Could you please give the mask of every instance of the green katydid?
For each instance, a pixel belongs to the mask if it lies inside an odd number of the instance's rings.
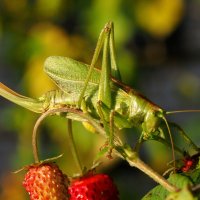
[[[77,108],[87,113],[96,120],[101,121],[108,135],[110,145],[113,145],[113,139],[112,134],[115,128],[119,129],[135,127],[140,127],[142,131],[141,138],[139,143],[154,136],[162,135],[165,131],[163,131],[166,127],[169,134],[172,145],[173,146],[169,124],[166,119],[165,115],[173,112],[166,112],[158,106],[130,87],[120,82],[120,74],[116,63],[114,43],[114,28],[112,22],[108,22],[102,30],[99,37],[92,61],[90,66],[67,57],[53,56],[46,59],[44,67],[45,72],[49,75],[59,88],[58,90],[50,91],[46,93],[41,97],[37,99],[26,97],[18,94],[7,87],[4,84],[0,83],[0,95],[13,102],[36,113],[43,113],[52,109],[67,107]],[[102,62],[102,70],[95,69],[95,65],[102,49],[103,53]],[[70,113],[66,115],[67,117],[74,120],[85,121],[78,114]],[[198,149],[179,127],[173,124],[180,132],[184,134],[184,138],[191,143],[196,151]]]

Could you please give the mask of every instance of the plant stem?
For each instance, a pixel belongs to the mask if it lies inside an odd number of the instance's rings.
[[[67,108],[68,107],[64,108],[60,108],[49,110],[42,114],[37,120],[34,126],[33,132],[32,135],[32,142],[33,154],[35,162],[35,163],[39,163],[40,162],[38,152],[37,135],[37,131],[39,126],[44,119],[48,116],[56,113],[59,112],[73,113],[81,116],[84,118],[89,119],[87,120],[92,121],[92,119],[91,118],[86,116],[80,111],[72,108]],[[100,130],[98,131],[102,133],[103,134],[105,133],[101,130],[102,129],[98,127],[98,124],[97,126],[95,122],[94,125]]]
[[[50,111],[48,111],[42,114],[37,120],[34,126],[32,136],[32,144],[33,152],[35,163],[39,163],[40,162],[38,152],[37,136],[37,132],[38,128],[41,123],[46,117],[52,113],[51,109]]]
[[[37,131],[39,126],[44,118],[46,118],[47,115],[48,117],[48,112],[43,114],[38,118],[38,119],[35,124],[34,127],[32,135],[32,144],[33,152],[35,163],[39,163],[40,162],[38,152],[37,136]]]
[[[33,152],[35,163],[39,163],[38,149],[37,144],[37,130],[36,132],[35,127],[32,135],[32,144]]]
[[[166,180],[164,177],[159,174],[146,164],[139,158],[137,153],[133,151],[132,151],[130,147],[118,147],[120,146],[116,147],[117,152],[121,155],[119,156],[122,157],[129,163],[129,165],[137,168],[146,174],[150,177],[155,181],[161,185],[170,192],[174,192],[178,190],[178,188],[177,188]]]
[[[120,142],[116,142],[115,145],[115,150],[117,151],[117,155],[121,157],[127,161],[130,165],[131,166],[133,166],[137,168],[146,174],[169,191],[172,192],[179,190],[175,186],[168,182],[166,179],[156,172],[146,164],[139,158],[137,153],[127,146],[121,146],[123,145],[118,143]],[[106,135],[105,130],[101,127],[99,123],[96,122],[93,118],[79,110],[73,108],[69,108],[65,107],[63,108],[59,108],[51,110],[48,111],[41,115],[37,121],[34,127],[32,138],[32,142],[35,161],[35,162],[39,162],[38,152],[37,145],[37,131],[38,127],[43,119],[47,117],[49,115],[57,113],[65,113],[63,112],[69,113],[73,113],[79,116],[89,122],[93,126],[94,126],[99,133],[105,137]],[[68,130],[72,132],[71,126],[72,125],[68,126]],[[81,164],[80,166],[80,171],[82,171]]]
[[[75,160],[77,167],[78,167],[81,174],[82,176],[83,174],[83,170],[82,166],[78,153],[74,139],[73,135],[72,126],[72,120],[70,119],[67,120],[68,128],[68,133],[69,145],[72,152],[73,157]]]

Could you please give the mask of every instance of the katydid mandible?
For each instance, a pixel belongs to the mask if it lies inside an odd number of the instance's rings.
[[[169,124],[164,116],[169,113],[165,111],[161,108],[130,87],[124,84],[120,80],[120,75],[115,56],[114,39],[114,28],[112,22],[108,22],[102,30],[99,37],[92,61],[90,65],[85,64],[66,57],[54,56],[47,58],[44,65],[44,70],[60,89],[47,92],[44,95],[37,99],[27,97],[20,95],[1,83],[0,84],[0,95],[9,100],[25,108],[37,113],[43,113],[49,110],[66,106],[80,109],[88,114],[95,119],[101,121],[108,135],[108,138],[111,138],[111,134],[114,129],[108,126],[111,120],[113,125],[113,127],[119,129],[135,127],[140,127],[142,131],[141,138],[141,142],[150,138],[153,138],[154,135],[161,135],[166,131],[162,131],[167,127],[167,131],[170,136],[170,141],[173,145]],[[103,51],[102,60],[102,65],[101,70],[96,69],[95,66],[101,50]],[[70,112],[66,117],[75,120],[84,121],[80,116]],[[109,141],[110,145],[114,145],[112,139]],[[197,150],[196,145],[192,143],[193,147]]]

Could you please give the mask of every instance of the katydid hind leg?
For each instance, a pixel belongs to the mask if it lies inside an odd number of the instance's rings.
[[[111,60],[112,59],[110,55],[112,50],[110,45],[111,43],[111,35],[112,23],[110,23],[110,27],[108,29],[106,33],[107,35],[105,38],[104,42],[103,51],[102,64],[102,68],[100,77],[100,81],[98,93],[98,102],[101,102],[99,109],[102,114],[101,117],[102,115],[101,119],[105,122],[104,123],[105,126],[109,126],[107,129],[108,142],[109,148],[109,153],[107,154],[111,155],[112,150],[113,146],[113,128],[114,124],[113,121],[114,116],[114,112],[115,111],[111,110],[112,106],[111,91],[111,72],[112,64],[113,64]],[[102,104],[106,106],[109,110],[105,111],[101,105],[103,105]],[[107,122],[108,120],[109,122],[109,123]]]
[[[98,101],[100,101],[104,103],[108,108],[111,108],[111,90],[110,81],[111,69],[109,63],[109,32],[106,34],[108,34],[104,41],[103,53],[102,62],[102,67],[101,71],[99,87],[98,94]]]
[[[110,126],[109,133],[109,144],[111,148],[114,146],[114,119],[115,111],[113,110],[111,110],[109,118],[109,128]]]
[[[115,111],[113,110],[111,110],[109,117],[109,134],[107,144],[108,142],[108,152],[107,156],[108,158],[112,158],[112,153],[114,146],[114,138],[115,140],[114,136],[115,138],[114,133],[114,119]]]
[[[100,118],[101,121],[105,130],[107,137],[109,137],[109,135],[110,129],[106,120],[106,116],[105,118],[102,105],[103,102],[99,101],[97,103],[97,108]]]
[[[107,35],[104,40],[103,56],[102,61],[102,69],[100,79],[100,84],[99,89],[98,100],[102,101],[104,103],[110,108],[112,107],[111,92],[111,80],[110,82],[111,76],[117,79],[117,80],[121,80],[120,74],[116,61],[115,47],[114,40],[114,26],[112,22],[109,22],[107,28],[108,29],[105,29]]]
[[[103,103],[100,101],[98,101],[97,104],[97,109],[104,128],[106,133],[107,139],[104,145],[103,144],[103,148],[106,148],[108,153],[107,157],[112,158],[111,153],[112,155],[112,151],[114,144],[114,112],[112,109],[109,116],[109,124],[107,121],[104,115],[103,108],[101,104]]]
[[[107,26],[110,24],[108,22],[102,30],[99,36],[96,47],[94,53],[90,66],[87,77],[86,77],[85,81],[84,86],[79,97],[78,103],[78,107],[81,107],[81,103],[83,99],[87,86],[89,82],[94,68],[97,61],[99,57],[100,52],[102,48],[106,35]]]
[[[113,71],[117,71],[116,63],[115,58],[115,53],[113,49],[114,47],[114,41],[113,30],[112,30],[113,26],[112,22],[108,22],[105,26],[103,30],[101,31],[97,44],[94,54],[86,80],[84,86],[84,87],[79,98],[78,105],[80,106],[83,100],[84,94],[90,79],[93,70],[99,56],[101,50],[103,47],[102,68],[100,78],[99,88],[98,93],[98,102],[100,102],[107,106],[110,110],[111,108],[111,80],[110,82],[111,76],[111,69],[113,64],[115,70]],[[110,112],[105,112],[103,108],[104,107],[100,108],[100,104],[98,104],[98,112],[101,119],[108,134],[109,136],[109,127],[107,127],[107,123],[106,121],[109,117]],[[111,37],[111,33],[112,31],[112,36]]]
[[[115,44],[114,40],[115,42],[114,37],[114,25],[111,21],[110,23],[111,29],[110,31],[109,40],[110,53],[111,65],[111,73],[114,78],[120,81],[121,81],[121,77],[120,73],[116,60]]]
[[[112,22],[108,22],[102,30],[99,36],[95,50],[87,77],[86,78],[84,86],[79,97],[78,104],[79,108],[80,107],[88,84],[89,83],[92,72],[99,57],[100,52],[103,47],[103,57],[102,68],[100,84],[100,92],[99,97],[100,96],[99,100],[103,101],[106,105],[107,103],[109,108],[110,106],[111,97],[110,80],[111,75],[118,80],[121,80],[119,69],[118,69],[116,61],[115,49],[114,38],[114,26]],[[104,43],[104,48],[103,46]]]
[[[102,68],[100,78],[100,82],[98,94],[98,102],[102,102],[99,106],[99,111],[100,109],[102,114],[101,117],[106,127],[107,126],[109,125],[109,128],[107,128],[108,143],[110,151],[110,156],[114,145],[114,119],[115,111],[111,109],[113,107],[112,103],[111,86],[111,75],[115,78],[120,79],[120,75],[119,70],[117,66],[115,53],[114,38],[114,27],[112,22],[109,22],[107,28],[108,29],[105,29],[107,35],[106,36],[104,40],[103,52],[102,63]],[[105,110],[102,106],[102,104],[106,106],[109,110]],[[108,123],[106,122],[109,121]]]

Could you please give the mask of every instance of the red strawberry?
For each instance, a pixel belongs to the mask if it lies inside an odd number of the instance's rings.
[[[195,168],[199,161],[200,157],[200,153],[196,153],[198,154],[194,154],[193,156],[186,156],[183,160],[184,165],[181,167],[180,171],[183,172],[187,172]]]
[[[30,200],[67,200],[68,198],[68,188],[67,190],[68,185],[68,181],[67,177],[66,177],[55,163],[44,163],[42,164],[33,166],[29,166],[28,171],[23,182],[23,185],[30,196]]]
[[[104,174],[97,174],[95,175],[89,175],[73,181],[72,182],[68,189],[70,197],[70,200],[119,200],[118,193],[118,191],[112,180],[108,175]]]

